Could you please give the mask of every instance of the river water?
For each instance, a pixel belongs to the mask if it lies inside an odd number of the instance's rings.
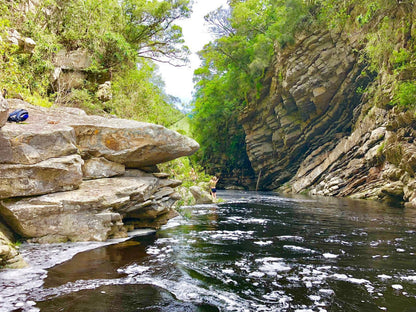
[[[203,311],[416,311],[416,210],[388,206],[381,203],[328,198],[284,197],[269,193],[227,191],[217,193],[225,201],[216,205],[202,205],[184,208],[182,215],[172,220],[154,235],[103,243],[81,243],[42,245],[23,244],[20,250],[31,266],[23,270],[8,270],[0,272],[0,311]]]

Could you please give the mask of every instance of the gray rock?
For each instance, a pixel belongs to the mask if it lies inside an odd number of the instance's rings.
[[[32,116],[33,111],[28,107],[29,117],[27,123],[21,124],[13,123],[9,123],[3,127],[0,136],[0,164],[34,164],[50,158],[54,158],[76,154],[77,152],[75,133],[73,129],[60,123],[54,124],[48,122],[48,120],[43,121],[35,119],[37,116]],[[51,116],[45,116],[46,119]]]
[[[13,29],[9,29],[8,32],[8,36],[7,38],[10,43],[16,46],[19,48],[18,52],[29,53],[33,53],[34,50],[36,46],[36,42],[32,39],[27,37],[23,37],[17,30]]]
[[[192,155],[199,147],[198,143],[192,139],[159,125],[116,118],[106,118],[98,116],[89,116],[82,114],[77,110],[49,109],[33,106],[22,101],[15,100],[10,102],[15,108],[25,107],[29,112],[30,116],[26,124],[7,124],[3,130],[8,132],[7,140],[13,140],[13,133],[19,132],[19,138],[23,136],[34,138],[36,142],[40,140],[39,135],[52,137],[52,131],[57,138],[44,139],[40,149],[44,152],[36,151],[40,157],[33,157],[32,148],[35,144],[31,142],[25,143],[33,139],[26,139],[23,143],[29,146],[29,152],[24,151],[20,158],[29,158],[31,163],[50,157],[57,157],[57,155],[47,156],[52,150],[46,146],[48,142],[54,153],[64,154],[73,153],[76,145],[83,158],[102,157],[108,160],[119,163],[131,168],[141,168],[151,166],[183,156]],[[21,160],[2,161],[12,163],[21,162]],[[53,145],[60,148],[53,149]],[[17,145],[21,145],[18,141]]]
[[[96,157],[103,157],[109,160],[123,164],[130,168],[141,168],[150,166],[165,162],[179,157],[193,154],[200,147],[195,141],[176,132],[157,125],[115,118],[111,119],[107,119],[96,116],[89,116],[86,118],[80,118],[69,123],[75,130],[77,141],[77,145],[82,155],[90,155]]]
[[[12,269],[21,268],[27,266],[26,262],[23,259],[19,253],[16,246],[12,243],[12,235],[7,227],[0,221],[0,269],[7,268],[14,268]]]
[[[167,210],[172,203],[158,193],[158,178],[152,178],[116,177],[103,179],[84,181],[77,190],[56,193],[24,199],[5,200],[0,203],[0,212],[8,223],[22,236],[38,242],[75,241],[103,241],[111,237],[126,236],[126,230],[123,224],[123,216],[136,214],[149,220],[161,214],[162,210]],[[149,214],[149,207],[159,207],[158,213],[154,215],[153,211]]]
[[[125,166],[121,164],[110,161],[104,158],[100,157],[101,158],[92,158],[84,161],[84,164],[82,168],[83,174],[83,179],[94,179],[103,178],[122,175],[125,173]]]
[[[9,114],[9,107],[8,103],[3,97],[1,93],[0,94],[0,128],[1,128],[6,124]]]
[[[213,201],[209,193],[198,186],[191,186],[189,190],[194,198],[196,204],[206,204],[213,203]]]
[[[55,192],[72,190],[78,188],[82,181],[82,172],[81,168],[83,161],[79,155],[71,155],[58,158],[53,158],[31,165],[9,164],[0,164],[0,198],[18,197],[25,196],[30,196],[44,194]]]
[[[318,32],[300,37],[291,48],[276,51],[273,69],[268,72],[264,82],[265,90],[261,97],[252,100],[241,115],[240,120],[246,134],[247,153],[257,177],[261,170],[260,188],[273,190],[296,176],[306,158],[320,148],[320,153],[315,155],[314,159],[320,158],[321,163],[326,161],[325,153],[331,150],[340,137],[347,135],[347,130],[351,125],[356,101],[352,101],[356,93],[362,68],[355,60],[354,47],[346,36],[332,37],[330,32]],[[314,182],[321,172],[317,171],[318,175],[310,176],[309,182],[305,180],[296,186],[295,192],[304,189]]]

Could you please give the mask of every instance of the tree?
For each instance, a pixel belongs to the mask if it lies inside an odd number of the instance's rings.
[[[238,122],[239,113],[248,103],[250,99],[258,97],[262,88],[261,82],[267,69],[271,62],[275,46],[283,47],[293,41],[295,31],[307,21],[309,14],[309,8],[303,0],[230,0],[230,9],[221,8],[209,14],[205,18],[216,37],[214,41],[206,45],[200,53],[202,60],[202,67],[196,70],[194,75],[195,89],[194,103],[195,107],[192,120],[194,133],[201,145],[200,158],[206,167],[211,159],[227,159],[223,167],[232,168],[247,165],[248,161],[245,150],[244,133]]]
[[[188,17],[190,12],[189,6],[189,0],[172,0],[162,1],[154,0],[150,1],[144,0],[122,0],[121,4],[126,21],[123,31],[127,41],[136,49],[138,56],[176,65],[180,64],[185,61],[189,53],[189,49],[183,45],[182,31],[180,27],[173,23],[180,18]]]

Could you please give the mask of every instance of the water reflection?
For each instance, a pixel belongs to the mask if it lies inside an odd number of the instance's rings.
[[[91,279],[110,279],[119,278],[126,275],[118,271],[119,268],[129,265],[138,261],[147,255],[146,251],[146,247],[155,241],[155,235],[139,239],[140,241],[133,239],[117,244],[94,249],[90,251],[77,254],[69,261],[63,263],[48,270],[48,276],[44,282],[44,286],[48,288],[59,286],[69,282],[74,282],[78,280]]]
[[[106,311],[291,311],[411,311],[416,305],[416,275],[415,266],[416,230],[416,211],[391,207],[375,202],[335,199],[331,198],[281,197],[268,193],[232,192],[218,192],[226,201],[218,205],[205,205],[190,207],[185,217],[174,218],[157,235],[99,248],[76,255],[73,259],[49,269],[41,290],[27,296],[37,302],[36,307],[44,311],[61,310]]]

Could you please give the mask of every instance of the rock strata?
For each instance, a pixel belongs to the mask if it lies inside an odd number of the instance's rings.
[[[361,68],[353,51],[354,46],[349,38],[345,38],[328,33],[319,32],[308,36],[299,37],[296,44],[292,47],[278,53],[273,68],[266,79],[266,91],[260,99],[250,104],[240,118],[246,133],[247,151],[254,170],[258,176],[261,172],[260,188],[267,189],[273,189],[290,180],[296,172],[305,157],[323,146],[331,147],[331,143],[348,132],[350,128],[355,105],[358,105],[356,90],[358,86],[364,83],[360,77]]]
[[[162,187],[158,178],[149,175],[141,177],[121,177],[84,181],[77,190],[49,194],[35,197],[10,199],[2,201],[0,205],[0,211],[7,223],[22,237],[29,238],[33,242],[80,241],[104,241],[109,238],[127,236],[123,221],[124,218],[136,219],[136,226],[142,218],[148,221],[168,212],[172,203],[165,205],[165,202],[173,201],[175,190],[169,187]]]
[[[180,198],[174,189],[182,182],[168,179],[168,175],[161,173],[147,173],[141,169],[157,168],[157,164],[193,153],[200,147],[195,141],[161,126],[129,120],[86,115],[82,110],[65,108],[49,109],[34,106],[19,100],[7,100],[12,109],[24,108],[29,111],[29,119],[22,123],[7,123],[0,129],[0,216],[12,231],[24,239],[34,242],[46,243],[68,241],[103,241],[112,237],[125,237],[128,230],[140,227],[149,227],[158,228],[174,215],[172,208],[174,203]],[[0,244],[0,260],[5,261],[7,248]]]
[[[410,207],[416,207],[416,119],[413,113],[391,106],[390,90],[383,90],[377,97],[369,93],[359,94],[358,90],[363,90],[370,82],[374,86],[392,84],[381,72],[376,81],[371,81],[370,75],[363,75],[362,70],[366,63],[358,61],[355,51],[360,49],[359,42],[353,35],[342,33],[336,34],[318,31],[314,34],[299,36],[294,45],[276,53],[274,62],[264,80],[265,90],[258,99],[252,101],[240,116],[246,134],[247,152],[262,189],[276,189],[298,193],[302,192],[322,196],[349,196],[354,198],[373,199],[403,204]]]

